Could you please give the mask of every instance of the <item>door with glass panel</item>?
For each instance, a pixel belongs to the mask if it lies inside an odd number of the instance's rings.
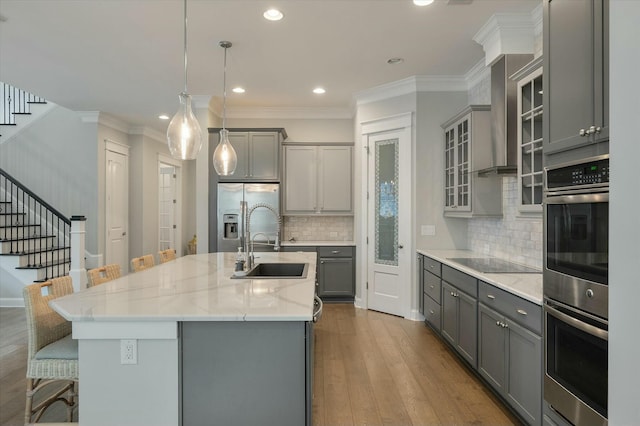
[[[368,262],[368,308],[396,315],[406,316],[408,312],[408,301],[410,285],[411,259],[409,255],[410,247],[410,224],[411,220],[410,181],[411,161],[410,157],[411,139],[410,127],[368,135]]]
[[[174,166],[160,162],[159,171],[159,250],[164,250],[172,248],[176,249],[176,206],[177,202],[176,187],[176,171]]]

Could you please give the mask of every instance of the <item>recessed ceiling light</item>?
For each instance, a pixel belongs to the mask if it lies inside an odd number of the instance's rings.
[[[245,93],[245,89],[241,87],[236,87],[231,90],[235,93],[242,94],[240,93]]]
[[[162,120],[168,120],[169,118],[169,116],[164,114],[161,115],[160,114],[158,118]]]
[[[404,60],[403,58],[395,57],[387,60],[387,63],[390,64],[399,64],[404,62]]]
[[[431,4],[435,1],[433,0],[413,0],[413,3],[417,6],[426,6]]]
[[[319,87],[313,89],[313,93],[318,94],[323,94],[327,91],[323,88]]]
[[[264,18],[271,21],[278,21],[282,19],[283,19],[284,15],[282,12],[277,9],[269,9],[263,13]]]

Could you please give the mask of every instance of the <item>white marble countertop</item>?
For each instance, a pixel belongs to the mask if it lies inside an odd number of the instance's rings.
[[[277,321],[311,321],[313,316],[315,285],[316,255],[311,253],[256,253],[256,263],[309,263],[307,279],[232,279],[236,253],[216,253],[185,256],[140,272],[132,273],[112,281],[51,301],[50,306],[66,319],[73,321]]]
[[[446,250],[418,249],[417,252],[475,277],[479,279],[539,305],[543,304],[542,273],[483,273],[451,260],[448,258],[467,258],[476,257],[485,258],[489,256],[468,250]]]
[[[355,246],[355,241],[329,241],[325,240],[307,241],[288,241],[284,240],[286,241],[281,241],[281,246],[289,246],[293,247],[298,246]]]

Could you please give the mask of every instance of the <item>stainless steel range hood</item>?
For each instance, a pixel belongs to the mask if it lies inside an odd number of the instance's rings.
[[[492,137],[490,149],[492,162],[490,167],[476,171],[479,176],[502,175],[513,175],[517,173],[518,144],[517,137],[518,116],[517,93],[517,82],[509,79],[512,74],[520,69],[533,59],[533,54],[509,54],[503,56],[492,65],[491,70],[491,129]]]

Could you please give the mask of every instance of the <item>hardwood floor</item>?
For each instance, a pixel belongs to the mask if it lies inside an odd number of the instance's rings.
[[[315,329],[314,390],[313,425],[460,425],[464,424],[485,425],[520,425],[520,421],[480,382],[428,327],[423,324],[376,312],[357,309],[347,304],[325,304],[323,315]]]
[[[325,304],[323,315],[315,328],[314,387],[313,424],[319,426],[352,425],[520,425],[520,423],[449,350],[424,324],[372,311],[357,309],[349,304]],[[27,343],[26,322],[23,308],[0,308],[0,426],[22,425],[25,399]],[[65,411],[60,403],[45,414],[43,421],[65,421]]]

